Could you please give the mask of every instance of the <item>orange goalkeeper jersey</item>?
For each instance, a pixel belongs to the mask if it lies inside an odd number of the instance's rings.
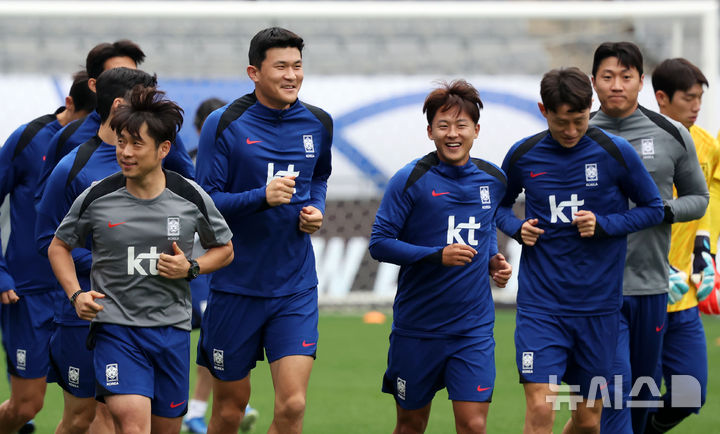
[[[720,163],[720,143],[705,130],[695,125],[690,128],[690,132],[695,144],[697,155],[710,192],[710,200],[706,213],[701,219],[688,222],[676,223],[672,225],[671,248],[668,256],[670,264],[680,270],[685,271],[689,277],[692,272],[692,257],[695,238],[699,230],[710,234],[711,253],[716,253],[717,242],[720,229]],[[690,290],[680,301],[668,306],[668,312],[672,312],[684,310],[694,307],[698,304],[695,286],[689,281]]]

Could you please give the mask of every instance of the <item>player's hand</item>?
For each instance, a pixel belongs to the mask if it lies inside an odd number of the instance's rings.
[[[4,304],[13,304],[19,301],[19,297],[14,290],[15,289],[11,289],[1,292],[0,294],[0,301]]]
[[[311,234],[319,230],[322,225],[323,221],[323,215],[321,211],[316,208],[312,206],[306,206],[301,209],[299,217],[299,230],[306,233]]]
[[[692,270],[691,279],[697,290],[697,296],[699,302],[708,297],[714,287],[715,279],[715,266],[710,251],[709,236],[701,234],[696,236],[694,251],[692,257]]]
[[[287,176],[285,177],[272,179],[266,187],[266,202],[272,207],[284,204],[289,204],[293,195],[295,184],[295,176]]]
[[[99,311],[103,310],[103,306],[95,302],[95,299],[100,299],[105,297],[105,295],[96,291],[92,290],[87,292],[82,292],[75,298],[75,309],[78,316],[82,319],[90,321],[90,320],[94,319]]]
[[[498,253],[490,259],[489,266],[489,273],[496,285],[501,288],[505,287],[511,276],[512,272],[512,266],[508,263],[503,255]]]
[[[447,246],[442,250],[442,265],[447,266],[463,266],[466,264],[471,262],[473,257],[477,254],[477,251],[471,247],[467,245],[455,243]]]
[[[596,224],[596,216],[591,211],[587,210],[581,210],[574,214],[574,218],[572,224],[576,226],[581,237],[590,237],[594,236],[595,232]]]
[[[538,219],[527,219],[523,224],[521,228],[521,236],[524,244],[530,246],[534,246],[538,239],[545,231],[542,229],[537,227]]]
[[[669,304],[673,304],[680,300],[688,292],[689,288],[687,281],[687,274],[684,272],[679,270],[672,266],[669,266]]]
[[[176,242],[173,242],[173,255],[163,253],[159,255],[159,258],[157,268],[160,276],[170,279],[177,279],[186,278],[190,267],[190,263],[185,256],[182,250],[178,246]]]

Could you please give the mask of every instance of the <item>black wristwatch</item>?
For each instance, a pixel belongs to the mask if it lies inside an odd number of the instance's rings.
[[[186,278],[187,281],[191,281],[197,277],[200,273],[200,268],[198,262],[194,259],[190,259],[189,262],[190,262],[190,266]]]

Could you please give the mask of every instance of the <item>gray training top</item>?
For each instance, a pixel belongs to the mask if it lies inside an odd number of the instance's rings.
[[[666,206],[666,221],[658,225],[629,235],[623,282],[623,295],[645,295],[660,294],[668,291],[668,257],[671,233],[671,223],[695,220],[703,216],[707,207],[709,195],[707,188],[690,133],[683,125],[660,114],[639,106],[630,116],[623,118],[613,118],[600,111],[593,114],[589,123],[608,132],[622,137],[629,141],[640,156],[646,168],[652,177]],[[676,187],[678,198],[673,199],[673,183]],[[668,206],[674,218],[668,223],[669,215]]]
[[[171,326],[191,331],[191,303],[189,285],[185,279],[168,279],[158,275],[157,264],[160,253],[173,254],[173,240],[188,257],[193,249],[194,234],[198,234],[202,247],[207,248],[225,245],[232,237],[232,233],[210,197],[195,183],[172,171],[166,171],[166,188],[158,197],[147,200],[139,199],[128,192],[125,186],[126,180],[120,171],[87,188],[75,201],[54,235],[72,247],[85,247],[88,236],[92,236],[92,251],[91,288],[107,296],[96,301],[105,307],[96,315],[95,322],[144,327]]]

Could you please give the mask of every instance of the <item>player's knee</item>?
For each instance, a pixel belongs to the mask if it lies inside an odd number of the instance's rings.
[[[85,414],[70,418],[71,419],[66,420],[62,420],[62,424],[64,428],[64,432],[68,434],[83,434],[88,432],[91,422],[92,424],[93,417],[88,418]]]
[[[553,414],[553,410],[551,405],[545,402],[535,402],[527,404],[526,415],[526,419],[534,426],[538,426],[547,425],[548,423],[552,424]]]
[[[460,421],[456,421],[456,428],[458,433],[485,434],[486,432],[486,418],[483,416],[476,416],[466,420]]]
[[[234,403],[225,403],[221,405],[213,405],[212,416],[213,419],[217,418],[221,420],[223,425],[239,426],[243,416],[244,407],[240,407]]]
[[[302,418],[304,414],[306,405],[306,397],[302,394],[296,394],[276,402],[277,407],[276,412],[277,413],[284,418],[292,420],[296,420]]]
[[[398,421],[395,429],[392,434],[420,434],[424,433],[427,426],[427,420],[411,419],[402,421]]]
[[[29,421],[35,417],[37,413],[39,413],[43,406],[43,397],[32,397],[32,398],[14,402],[11,399],[11,404],[12,412],[16,414],[17,418],[25,421]]]
[[[573,418],[573,425],[576,433],[600,433],[601,417],[600,413],[588,413],[578,416],[579,412],[576,412]]]

